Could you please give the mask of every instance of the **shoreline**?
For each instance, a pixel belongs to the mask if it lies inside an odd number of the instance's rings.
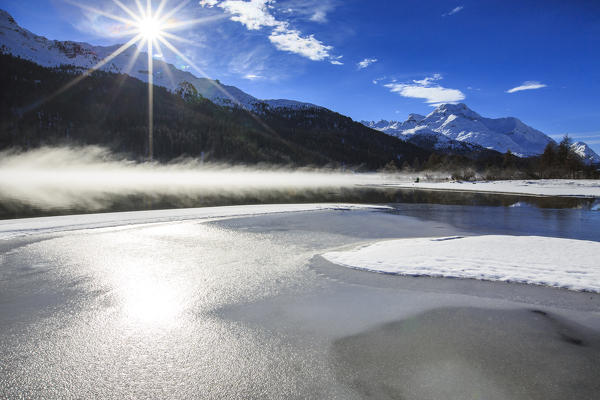
[[[377,185],[360,185],[358,186],[367,188],[372,187],[388,189],[412,190],[416,190],[438,192],[445,192],[469,194],[471,193],[478,194],[483,194],[509,196],[515,196],[535,198],[552,198],[575,199],[600,199],[600,194],[550,194],[534,193],[511,191],[497,191],[477,189],[444,188],[433,187],[407,186],[392,184],[381,184]],[[448,183],[465,184],[474,184],[490,182],[502,182],[500,181],[480,181],[474,182],[465,181],[461,182],[450,182]],[[428,184],[423,181],[424,186]],[[430,184],[437,184],[437,182],[433,182]],[[443,184],[447,182],[439,182]]]
[[[387,289],[395,289],[422,292],[443,293],[481,297],[493,299],[522,302],[528,304],[550,307],[562,308],[568,310],[600,313],[600,293],[570,290],[562,288],[518,282],[511,282],[452,277],[444,277],[423,275],[419,276],[404,275],[342,266],[329,261],[318,254],[311,259],[309,267],[318,274],[353,285],[364,285]],[[600,320],[597,327],[600,329]]]
[[[582,179],[583,180],[569,179],[557,179],[503,180],[487,181],[483,180],[469,181],[444,181],[434,182],[422,181],[418,182],[397,180],[395,183],[392,177],[389,183],[381,183],[376,186],[388,188],[421,189],[421,190],[465,192],[482,193],[502,195],[515,195],[539,197],[556,197],[600,199],[600,180]],[[502,189],[491,188],[490,186],[500,186]],[[466,186],[470,188],[462,187]]]

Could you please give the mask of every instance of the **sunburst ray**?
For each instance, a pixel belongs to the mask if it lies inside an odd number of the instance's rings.
[[[49,96],[37,102],[28,109],[36,108],[66,91],[76,85],[95,71],[106,65],[133,45],[137,43],[137,50],[122,72],[128,73],[141,53],[142,47],[147,51],[148,75],[147,79],[148,83],[148,157],[151,161],[154,156],[154,88],[154,49],[162,53],[161,44],[189,65],[197,73],[208,80],[224,98],[229,99],[232,103],[245,110],[264,128],[270,132],[274,132],[271,128],[222,86],[209,78],[207,74],[168,40],[172,40],[196,46],[199,44],[172,33],[172,31],[225,18],[225,15],[215,16],[185,20],[177,20],[174,16],[189,4],[192,0],[183,0],[174,7],[167,10],[167,4],[170,0],[160,0],[157,8],[153,9],[152,0],[133,0],[135,7],[131,8],[124,4],[123,0],[111,0],[115,5],[124,12],[125,16],[116,15],[111,12],[101,10],[74,0],[63,0],[68,3],[76,6],[86,11],[112,20],[124,25],[127,29],[119,31],[115,37],[133,35],[134,37],[101,61],[71,81]],[[171,87],[175,89],[175,81],[167,63],[160,63],[171,82]],[[117,89],[117,94],[120,90],[122,82]]]
[[[138,21],[140,17],[137,15],[128,7],[119,0],[111,0],[130,16],[134,21]]]
[[[25,109],[24,112],[30,111],[55,98],[68,90],[108,63],[121,54],[141,39],[141,35],[138,35],[120,47],[101,61],[78,76],[74,79],[50,95],[36,102]]]
[[[167,64],[164,60],[160,60],[163,62],[159,62],[159,66],[160,65],[162,70],[164,71],[168,78],[172,88],[176,88],[176,83],[173,75],[170,69]],[[159,41],[155,41],[154,44],[158,50],[159,54],[163,55],[164,54],[161,46]]]
[[[160,36],[156,38],[163,43],[170,50],[177,55],[194,69],[198,73],[204,77],[207,78],[211,85],[213,85],[217,90],[223,94],[236,105],[242,109],[248,112],[249,115],[266,130],[273,134],[277,133],[267,124],[255,114],[250,110],[236,98],[227,91],[222,85],[218,84],[214,81],[200,68],[192,61],[181,52],[177,48],[171,44],[165,39]]]
[[[137,21],[127,19],[99,9],[83,4],[70,0],[63,0],[67,3],[78,7],[82,9],[108,18],[126,25],[135,25]]]

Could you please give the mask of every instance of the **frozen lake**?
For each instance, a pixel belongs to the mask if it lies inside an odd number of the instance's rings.
[[[469,205],[402,204],[390,209],[333,208],[309,211],[301,209],[247,216],[251,209],[211,219],[209,214],[157,220],[134,219],[131,225],[106,224],[95,229],[34,231],[0,240],[0,398],[341,398],[428,399],[478,397],[493,399],[593,399],[600,389],[600,295],[536,286],[451,279],[397,277],[334,266],[318,256],[328,251],[383,239],[481,234],[534,235],[600,241],[600,212],[589,209],[544,209],[522,204],[512,207]]]

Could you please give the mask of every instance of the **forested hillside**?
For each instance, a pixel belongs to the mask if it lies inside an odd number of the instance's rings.
[[[430,156],[430,152],[377,131],[372,130],[341,115],[325,109],[272,109],[267,107],[253,115],[243,109],[218,106],[187,89],[177,94],[160,87],[154,87],[154,155],[157,160],[165,161],[183,156],[202,157],[208,161],[243,163],[261,163],[296,165],[345,166],[374,170],[391,163],[400,167],[403,162],[424,161]],[[0,55],[0,148],[18,147],[25,149],[46,145],[104,145],[116,152],[128,154],[140,160],[147,154],[147,84],[131,77],[104,72],[96,72],[73,87],[47,101],[43,101],[75,78],[81,71],[68,67],[51,69],[8,55]]]

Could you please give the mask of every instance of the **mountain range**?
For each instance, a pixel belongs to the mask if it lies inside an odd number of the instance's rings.
[[[361,121],[363,125],[429,151],[462,155],[473,158],[489,155],[494,152],[511,152],[518,157],[527,157],[541,154],[548,143],[554,142],[552,138],[512,117],[494,119],[482,117],[464,104],[442,104],[426,116],[411,113],[406,121]],[[43,67],[54,68],[67,65],[76,67],[82,72],[96,66],[122,46],[97,46],[79,42],[50,40],[22,28],[6,11],[0,10],[0,52],[31,61]],[[291,110],[309,110],[329,111],[317,105],[284,99],[268,100],[259,99],[233,86],[224,85],[220,81],[196,76],[189,72],[159,59],[153,59],[153,83],[173,93],[181,93],[191,87],[200,95],[218,105],[242,108],[261,115],[266,110],[284,113]],[[111,73],[125,74],[144,82],[148,81],[147,56],[132,46],[101,66],[100,70]],[[588,163],[600,163],[600,157],[584,142],[575,142],[571,148]]]
[[[426,116],[415,114],[410,114],[405,122],[381,120],[377,122],[373,121],[361,121],[364,125],[421,146],[426,145],[432,149],[444,151],[474,151],[480,148],[491,149],[504,153],[508,151],[520,157],[529,157],[541,154],[549,143],[556,143],[549,136],[525,124],[517,118],[511,117],[494,119],[483,117],[463,104],[442,104]],[[572,143],[572,148],[577,154],[588,162],[599,163],[600,157],[586,144],[582,142]]]

